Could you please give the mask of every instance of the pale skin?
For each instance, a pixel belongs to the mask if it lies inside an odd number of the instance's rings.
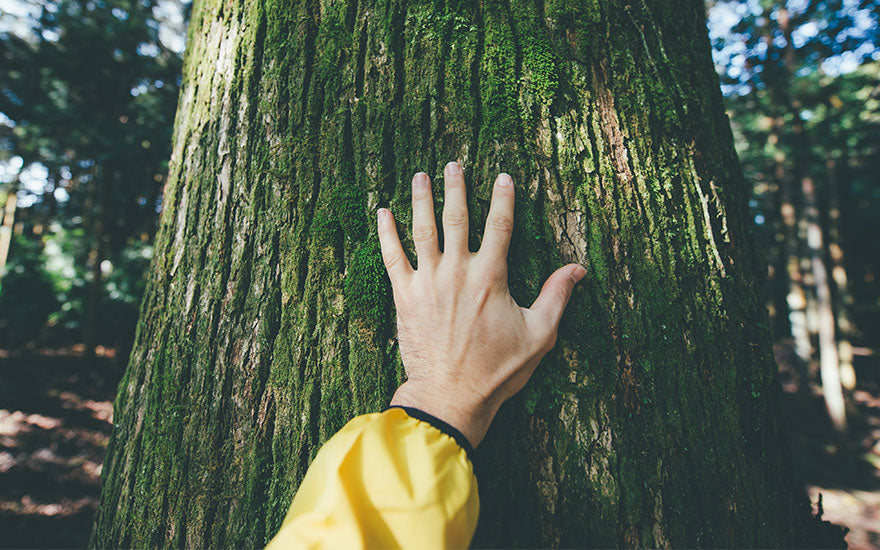
[[[407,379],[395,392],[390,405],[414,407],[438,418],[458,429],[475,448],[480,444],[501,404],[521,390],[532,375],[542,357],[555,345],[559,322],[575,285],[587,272],[580,264],[566,264],[549,276],[535,302],[528,308],[520,307],[508,292],[507,255],[513,227],[514,185],[509,175],[501,173],[494,183],[490,208],[479,252],[470,252],[468,245],[468,217],[465,182],[460,164],[451,161],[444,170],[443,251],[440,251],[430,181],[425,173],[417,173],[412,180],[413,238],[416,250],[418,270],[413,268],[403,250],[392,213],[385,208],[378,210],[378,232],[385,266],[391,282],[397,314],[398,341]]]

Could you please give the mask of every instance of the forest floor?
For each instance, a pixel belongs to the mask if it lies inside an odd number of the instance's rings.
[[[37,348],[18,356],[0,348],[0,534],[0,548],[73,548],[86,546],[99,497],[101,463],[112,425],[112,401],[123,370],[112,350],[100,349],[96,358],[87,358],[81,345],[61,348]],[[790,427],[795,465],[816,509],[820,493],[825,520],[848,527],[847,543],[854,549],[880,548],[880,358],[876,355],[858,356],[855,362],[859,384],[850,401],[850,429],[845,439],[835,436],[826,415],[820,388],[814,384],[802,385],[803,373],[794,367],[788,345],[778,344],[776,350],[784,392],[784,406]]]
[[[789,428],[795,468],[806,487],[815,513],[821,501],[822,519],[848,528],[846,540],[851,550],[873,549],[880,548],[880,357],[877,350],[859,349],[862,354],[855,357],[853,362],[856,372],[857,388],[851,392],[847,401],[848,430],[845,436],[837,436],[827,415],[821,387],[815,382],[803,385],[804,371],[795,367],[794,354],[790,346],[780,342],[775,348],[783,390],[783,407]],[[811,372],[810,379],[818,378],[818,374]]]
[[[83,345],[54,349],[35,349],[17,357],[0,348],[0,534],[0,546],[8,548],[83,548],[87,545],[93,517],[98,504],[101,467],[112,424],[112,401],[123,369],[115,360],[113,350],[98,349],[97,358],[87,358]]]

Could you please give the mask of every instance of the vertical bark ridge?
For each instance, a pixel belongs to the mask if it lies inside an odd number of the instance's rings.
[[[473,46],[473,54],[470,66],[470,93],[471,105],[473,106],[471,124],[471,138],[467,145],[465,160],[465,174],[467,181],[474,181],[476,174],[476,160],[479,156],[479,148],[480,144],[479,133],[483,125],[483,114],[481,97],[482,83],[480,69],[485,47],[485,35],[482,11],[482,3],[478,2],[474,10],[472,24],[477,28],[473,32],[476,36],[476,40]],[[460,108],[460,102],[456,105]]]
[[[404,97],[406,89],[405,54],[405,32],[406,10],[407,3],[400,0],[386,0],[385,4],[386,18],[383,22],[383,35],[387,35],[387,47],[393,55],[393,93],[390,108],[393,117],[386,119],[385,137],[382,151],[384,159],[383,170],[385,196],[392,200],[399,185],[399,179],[404,176],[398,164],[398,157],[396,144],[400,141],[397,134],[399,126],[395,122],[395,118],[400,117]]]

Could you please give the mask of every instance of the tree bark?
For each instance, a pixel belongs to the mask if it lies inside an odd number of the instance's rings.
[[[503,407],[475,457],[482,506],[476,546],[768,546],[813,544],[808,501],[793,483],[763,300],[755,279],[764,275],[748,234],[747,197],[711,59],[702,2],[434,1],[301,1],[292,3],[200,0],[194,6],[161,229],[133,352],[115,404],[114,430],[104,467],[102,499],[92,540],[94,546],[252,547],[273,536],[311,459],[324,441],[356,414],[381,410],[404,377],[394,338],[394,316],[374,229],[375,209],[389,204],[403,226],[410,222],[410,175],[422,169],[433,176],[439,213],[442,166],[451,159],[462,161],[469,186],[473,249],[479,244],[492,180],[503,169],[517,181],[516,227],[509,259],[511,292],[520,304],[530,304],[547,274],[566,261],[582,262],[589,271],[563,319],[559,341],[523,392]]]

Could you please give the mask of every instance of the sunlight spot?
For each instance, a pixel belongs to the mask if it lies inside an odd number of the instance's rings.
[[[74,500],[68,499],[63,499],[59,502],[47,503],[37,503],[31,495],[23,495],[19,500],[0,500],[0,511],[17,515],[62,516],[68,516],[80,513],[85,510],[94,508],[97,504],[94,498],[86,497]]]
[[[83,471],[91,478],[97,480],[99,479],[102,471],[102,464],[91,460],[87,460],[83,462],[82,467]],[[2,468],[2,463],[0,463],[0,468]]]
[[[36,426],[42,429],[48,430],[55,429],[62,425],[63,421],[58,418],[52,418],[37,414],[26,415],[20,411],[11,412],[4,409],[0,409],[0,436],[14,436],[22,432],[30,431],[31,426]]]
[[[90,411],[95,419],[108,422],[112,422],[113,407],[111,402],[107,401],[95,401],[90,399],[86,400],[71,392],[62,392],[57,396],[61,399],[63,408]]]
[[[15,461],[13,455],[7,452],[0,452],[0,473],[4,473],[15,465]]]

